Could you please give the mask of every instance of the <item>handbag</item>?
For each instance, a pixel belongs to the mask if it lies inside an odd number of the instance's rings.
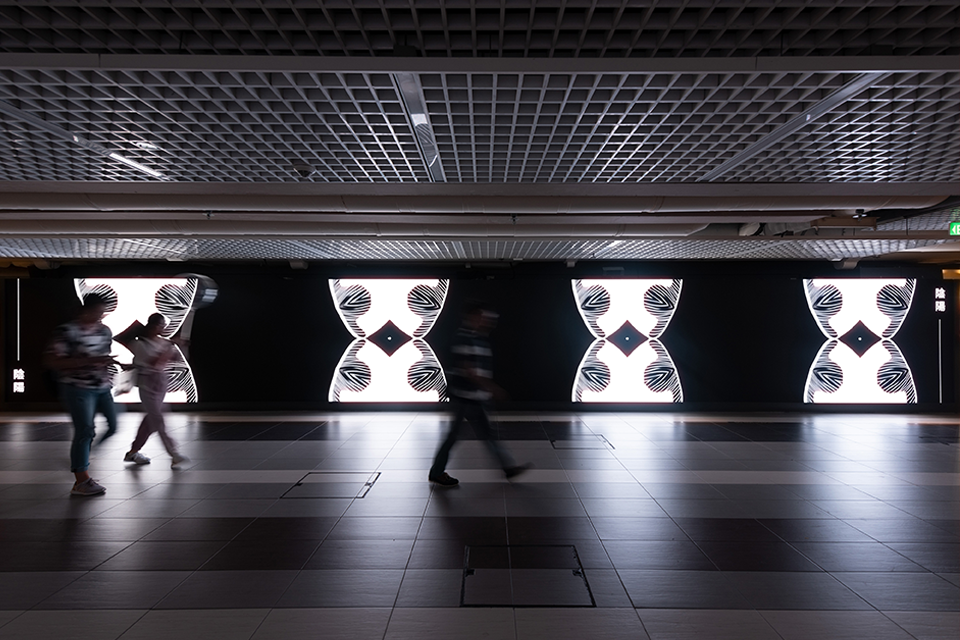
[[[136,386],[137,380],[137,369],[132,367],[128,369],[123,369],[116,375],[114,383],[113,392],[114,397],[122,395],[131,391]]]

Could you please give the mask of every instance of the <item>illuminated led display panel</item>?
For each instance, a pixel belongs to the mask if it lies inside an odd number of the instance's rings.
[[[678,403],[683,401],[683,392],[679,374],[670,355],[660,339],[671,321],[680,297],[682,281],[678,279],[576,279],[572,281],[573,293],[582,319],[595,338],[580,363],[572,391],[572,401],[586,403]]]
[[[174,336],[183,324],[192,306],[197,289],[197,279],[184,277],[166,278],[79,278],[74,280],[77,295],[81,300],[90,293],[100,294],[107,300],[107,311],[102,321],[116,335],[125,330],[136,320],[145,325],[150,314],[159,312],[167,318],[168,324],[163,336],[168,337]],[[192,369],[186,359],[182,357],[170,362],[168,366],[169,380],[165,403],[193,403],[198,401],[198,393]],[[133,353],[116,341],[112,348],[117,360],[124,364],[132,364]],[[134,403],[140,401],[138,389],[134,387],[130,392],[116,396],[115,401],[122,403]]]
[[[820,349],[807,376],[804,393],[805,403],[904,404],[917,403],[917,394],[911,370],[901,350],[893,340],[910,310],[917,282],[912,279],[809,279],[803,281],[809,309],[827,340]]]
[[[328,394],[329,402],[438,402],[447,400],[446,380],[438,358],[425,339],[442,310],[450,281],[442,279],[331,279],[329,283],[331,294],[341,320],[354,339],[347,348],[337,366]]]

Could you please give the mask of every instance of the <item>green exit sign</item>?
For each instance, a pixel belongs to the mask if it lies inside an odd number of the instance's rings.
[[[960,221],[956,222],[951,222],[949,226],[949,234],[952,236],[960,236]]]

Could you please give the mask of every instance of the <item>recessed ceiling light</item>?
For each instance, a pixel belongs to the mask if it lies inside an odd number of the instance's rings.
[[[141,149],[153,151],[154,150],[159,150],[158,146],[148,142],[140,141],[135,141],[133,144]]]
[[[123,156],[116,153],[109,153],[109,157],[115,160],[123,163],[135,169],[148,174],[156,178],[164,178],[163,174]]]

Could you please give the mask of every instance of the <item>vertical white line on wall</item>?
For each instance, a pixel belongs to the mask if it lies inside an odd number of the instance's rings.
[[[943,400],[942,377],[942,319],[938,319],[938,364],[939,386],[939,401],[942,405]]]
[[[20,361],[21,354],[20,321],[20,317],[21,313],[20,308],[20,279],[17,277],[16,284],[16,357],[18,364]]]

